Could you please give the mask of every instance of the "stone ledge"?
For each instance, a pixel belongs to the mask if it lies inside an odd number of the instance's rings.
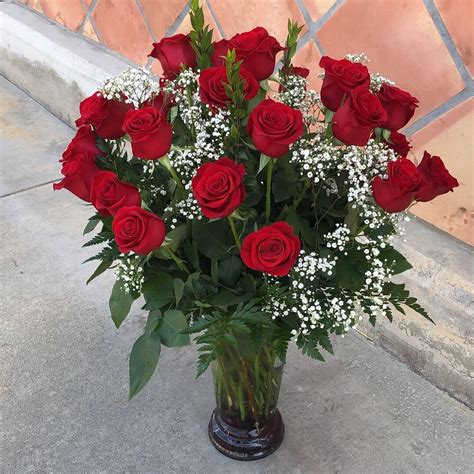
[[[474,298],[473,257],[471,247],[417,218],[412,218],[411,222],[405,225],[406,235],[403,240],[399,239],[396,245],[414,267],[399,277],[400,282],[404,282],[411,293],[425,307],[436,324],[432,324],[413,311],[409,310],[404,315],[396,313],[393,324],[383,320],[374,328],[367,322],[360,327],[368,336],[434,384],[470,407],[474,406],[473,380],[474,372],[474,333],[473,302]]]
[[[473,337],[472,301],[474,292],[472,282],[472,253],[471,248],[417,219],[406,226],[407,231],[406,242],[399,241],[398,246],[413,264],[414,269],[402,276],[412,293],[429,311],[436,324],[432,325],[416,314],[407,311],[407,316],[397,315],[394,324],[381,321],[375,329],[366,324],[360,328],[368,336],[437,386],[469,406],[474,404],[472,391],[473,363],[472,351]],[[39,16],[16,5],[1,3],[0,8],[0,21],[2,25],[0,56],[0,72],[65,122],[72,124],[78,115],[78,104],[81,99],[93,92],[101,81],[124,70],[130,64]]]
[[[71,125],[78,116],[78,104],[85,97],[91,94],[104,79],[122,72],[129,64],[103,49],[64,29],[31,11],[11,3],[0,3],[0,22],[2,26],[0,36],[0,73],[23,90],[62,120]]]

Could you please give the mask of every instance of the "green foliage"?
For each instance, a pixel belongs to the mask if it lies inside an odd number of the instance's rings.
[[[88,284],[97,277],[106,271],[113,264],[113,260],[107,260],[102,260],[100,264],[89,278],[86,283],[86,285]]]
[[[83,235],[86,235],[88,233],[92,232],[101,221],[101,219],[99,215],[97,214],[89,218],[88,222],[85,227],[83,233]]]
[[[211,222],[206,222],[203,220],[193,220],[192,225],[192,236],[200,253],[209,258],[222,258],[228,256],[229,249],[234,245],[230,229],[227,223],[223,220],[219,220]]]
[[[224,285],[228,287],[234,288],[242,274],[243,266],[240,258],[235,256],[231,256],[222,260],[218,266],[218,280]]]
[[[191,40],[191,44],[196,54],[197,62],[198,67],[202,70],[211,66],[212,42],[213,30],[209,29],[208,25],[205,25],[204,13],[199,4],[199,0],[189,0],[190,14],[189,12],[192,28],[189,34]]]
[[[135,299],[133,295],[125,290],[123,282],[121,280],[117,280],[113,288],[110,298],[109,302],[109,306],[112,318],[117,328],[119,328],[122,323],[125,319],[129,313],[134,300]]]
[[[392,247],[387,246],[386,248],[381,250],[379,257],[381,260],[385,262],[387,267],[391,269],[394,275],[399,274],[408,270],[412,268],[412,266],[405,257]]]
[[[405,284],[398,284],[391,282],[387,282],[384,287],[384,294],[390,295],[389,296],[390,303],[394,306],[396,310],[404,314],[404,311],[401,305],[405,305],[415,311],[429,321],[434,324],[435,323],[429,316],[425,309],[418,303],[416,298],[410,296],[409,291],[405,289]]]
[[[190,336],[181,332],[188,327],[187,321],[185,316],[180,310],[169,310],[164,313],[162,322],[158,330],[162,343],[168,347],[182,347],[190,344]]]
[[[291,70],[291,62],[296,52],[297,47],[298,37],[303,28],[303,25],[300,26],[295,22],[288,20],[288,31],[287,38],[285,44],[285,49],[282,62],[283,64],[283,74]]]
[[[130,377],[129,399],[131,399],[140,392],[150,379],[156,369],[161,349],[161,342],[160,335],[154,331],[149,331],[138,338],[134,344],[131,353],[129,363],[129,379]]]
[[[148,279],[147,279],[143,285],[142,291],[146,302],[145,308],[148,310],[154,310],[159,309],[174,302],[176,298],[174,290],[175,286],[173,278],[169,274],[162,272],[158,272]]]

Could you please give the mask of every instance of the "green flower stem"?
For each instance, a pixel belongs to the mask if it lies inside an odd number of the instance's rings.
[[[297,208],[304,196],[305,196],[306,192],[311,185],[311,183],[310,181],[306,181],[304,184],[303,188],[299,195],[295,198],[293,205],[293,209],[296,211]]]
[[[166,168],[168,170],[175,181],[178,187],[184,190],[184,187],[180,179],[172,165],[169,159],[168,155],[166,155],[159,160],[160,164]]]
[[[266,224],[269,224],[270,219],[271,203],[271,188],[272,180],[273,166],[274,164],[272,159],[271,158],[267,165],[266,188],[266,195],[265,216],[265,220]]]
[[[176,263],[180,269],[184,271],[190,276],[191,272],[185,263],[185,262],[180,259],[171,248],[172,247],[166,247],[162,249],[169,254],[173,259]]]
[[[236,228],[235,223],[232,217],[229,216],[228,219],[236,245],[239,250],[241,249],[241,244]]]
[[[242,355],[238,346],[231,344],[223,343],[220,354],[213,363],[213,371],[218,407],[227,416],[238,416],[242,421],[253,420],[256,428],[259,429],[259,423],[262,417],[267,417],[275,409],[278,397],[278,389],[281,379],[281,367],[275,366],[276,356],[270,344],[266,343],[254,354],[246,356]]]

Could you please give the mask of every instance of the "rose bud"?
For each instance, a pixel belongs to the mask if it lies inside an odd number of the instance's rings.
[[[301,77],[305,79],[309,76],[310,70],[304,67],[292,66],[289,71],[285,69],[284,72],[288,75],[297,76]],[[282,92],[286,89],[281,83],[278,90],[280,93]]]
[[[395,161],[388,162],[388,176],[385,180],[380,176],[376,176],[372,181],[372,194],[377,204],[386,211],[390,213],[402,212],[411,204],[421,183],[420,173],[414,164],[406,158],[400,158]]]
[[[406,92],[394,86],[384,83],[381,87],[377,95],[383,107],[387,113],[387,119],[383,126],[383,128],[391,130],[398,130],[405,126],[413,116],[418,103],[417,99]]]
[[[165,238],[166,230],[165,225],[162,219],[156,215],[137,206],[128,206],[120,208],[112,221],[112,230],[118,247],[120,252],[125,253],[132,251],[140,255],[147,255],[152,251],[160,247]]]
[[[211,56],[211,61],[214,66],[223,66],[225,63],[225,58],[229,49],[228,45],[230,41],[226,39],[222,39],[222,40],[212,43],[213,49]]]
[[[120,208],[128,206],[140,206],[141,202],[141,197],[137,188],[129,184],[120,182],[116,174],[110,171],[101,171],[95,175],[92,184],[90,195],[91,202],[97,210],[101,216],[114,216]]]
[[[165,116],[156,108],[151,106],[136,110],[130,110],[125,117],[123,129],[130,137],[133,155],[141,159],[152,160],[162,157],[169,151],[172,143],[172,128],[171,124],[167,122]]]
[[[79,128],[64,152],[63,152],[61,161],[66,161],[74,155],[78,153],[84,153],[96,155],[104,155],[98,148],[96,144],[96,138],[94,133],[90,125],[84,125]]]
[[[402,157],[406,157],[411,148],[412,148],[405,135],[396,131],[392,131],[390,134],[390,137],[388,141],[384,141],[388,147],[392,149],[397,155]]]
[[[116,139],[122,137],[124,134],[122,127],[125,115],[133,106],[116,100],[110,100],[103,97],[100,93],[97,92],[85,99],[80,104],[80,111],[81,117],[75,121],[77,127],[87,124],[91,124],[94,129],[96,134],[100,137],[106,139]]]
[[[295,235],[292,227],[287,222],[276,222],[246,236],[243,240],[240,255],[247,267],[265,273],[276,276],[286,276],[293,267],[298,257],[301,247],[300,239]]]
[[[173,80],[181,71],[182,67],[193,68],[197,65],[195,52],[192,47],[189,35],[177,34],[171,37],[163,38],[159,43],[153,43],[153,51],[148,55],[159,60],[163,69],[164,75]]]
[[[370,77],[367,67],[359,63],[354,63],[346,59],[336,60],[327,56],[323,56],[318,64],[325,70],[324,78],[321,90],[321,101],[330,111],[336,111],[342,104],[344,96],[348,97],[351,91],[357,87],[362,86],[368,90],[370,83]]]
[[[349,96],[342,106],[338,109],[333,118],[332,127],[333,135],[339,140],[347,145],[365,146],[368,142],[374,128],[379,127],[387,118],[386,113],[377,97],[373,94],[364,86],[359,86],[352,90]]]
[[[256,106],[250,115],[247,126],[247,132],[251,137],[257,149],[262,153],[273,158],[278,158],[286,154],[289,150],[290,145],[300,138],[304,132],[303,118],[301,112],[286,105],[269,99],[266,99]]]
[[[192,181],[192,187],[193,193],[202,211],[203,215],[209,218],[222,218],[231,215],[243,202],[246,196],[246,192],[243,179],[246,173],[244,165],[238,164],[227,157],[223,157],[218,160],[201,165]]]
[[[90,195],[92,183],[94,178],[100,171],[99,167],[96,164],[96,154],[89,152],[71,154],[66,158],[63,157],[61,174],[65,177],[58,183],[53,183],[53,190],[59,190],[65,188],[78,197],[86,202],[90,202]]]
[[[439,156],[432,156],[427,152],[425,150],[422,160],[418,166],[418,170],[421,176],[421,184],[415,195],[415,200],[424,202],[429,201],[440,195],[444,194],[451,191],[452,192],[454,188],[459,186],[457,179],[450,175],[443,162]]]
[[[225,65],[224,66],[212,67],[202,71],[199,76],[200,98],[203,103],[220,107],[225,107],[229,101],[225,89],[224,84],[228,83]],[[244,87],[243,91],[245,99],[249,100],[256,96],[259,91],[260,86],[256,79],[247,71],[242,67],[240,67],[239,74],[240,78],[244,80]]]
[[[229,50],[235,49],[236,54],[236,61],[243,60],[242,65],[259,81],[264,80],[271,76],[275,67],[276,55],[284,49],[273,36],[269,35],[266,29],[261,27],[257,27],[252,30],[247,32],[234,35],[229,41],[223,40],[214,44],[214,51],[211,58],[214,66],[220,66],[224,64],[224,58]]]

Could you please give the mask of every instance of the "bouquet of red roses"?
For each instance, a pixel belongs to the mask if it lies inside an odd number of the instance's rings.
[[[214,43],[197,0],[190,1],[192,31],[155,42],[151,55],[159,60],[165,73],[159,81],[146,69],[131,69],[105,82],[100,89],[81,103],[77,132],[61,158],[63,179],[54,188],[66,188],[95,210],[83,233],[99,230],[84,246],[104,245],[91,259],[101,262],[88,281],[113,267],[117,278],[110,299],[111,317],[118,328],[127,316],[134,301],[143,295],[148,318],[143,335],[134,343],[130,358],[130,398],[142,389],[154,372],[162,348],[189,345],[191,333],[199,346],[198,376],[212,363],[220,417],[215,423],[247,423],[262,428],[275,412],[282,366],[290,339],[306,354],[322,361],[321,349],[332,352],[329,334],[344,335],[366,315],[373,325],[378,315],[392,319],[392,311],[406,305],[428,318],[426,313],[402,285],[391,282],[391,277],[412,267],[391,243],[408,208],[417,201],[428,201],[459,186],[438,157],[426,152],[418,166],[408,158],[410,143],[399,130],[413,117],[418,100],[381,75],[368,73],[365,55],[348,55],[345,59],[321,58],[324,79],[320,93],[307,89],[307,69],[292,64],[301,27],[290,21],[284,47],[262,27]],[[279,53],[282,59],[277,74],[272,76]]]

